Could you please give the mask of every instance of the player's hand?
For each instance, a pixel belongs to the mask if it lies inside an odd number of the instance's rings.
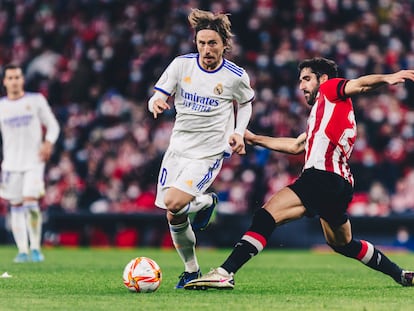
[[[246,154],[244,140],[242,136],[236,133],[234,133],[230,136],[229,140],[229,144],[231,147],[233,152],[236,152],[237,154],[242,155]]]
[[[154,119],[157,119],[158,114],[160,114],[164,112],[164,110],[169,109],[171,109],[170,108],[169,104],[165,101],[159,98],[155,100],[153,104],[153,113]]]
[[[244,134],[244,138],[247,144],[252,145],[256,144],[255,143],[255,137],[256,135],[252,132],[250,130],[246,129]]]
[[[44,162],[48,161],[50,158],[52,154],[53,150],[53,144],[48,141],[44,141],[41,146],[39,152],[40,159]]]
[[[305,149],[305,145],[307,136],[306,132],[302,132],[295,140],[294,148],[292,152],[292,153],[297,154],[302,153]]]
[[[296,142],[294,142],[298,145],[303,145],[306,141],[307,136],[306,132],[301,133],[296,139]]]
[[[387,75],[386,78],[388,84],[392,85],[405,82],[405,80],[409,80],[414,81],[414,70],[401,70],[392,74]]]

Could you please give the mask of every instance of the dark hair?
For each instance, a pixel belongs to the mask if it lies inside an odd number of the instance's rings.
[[[4,66],[3,70],[2,79],[4,79],[5,75],[7,70],[20,69],[21,69],[21,66],[14,64],[6,64],[8,65]]]
[[[325,58],[320,57],[316,57],[311,59],[306,59],[303,61],[299,63],[298,67],[299,71],[300,71],[305,68],[310,68],[313,73],[315,73],[318,79],[324,74],[328,75],[329,79],[338,77],[338,68],[337,64],[333,61]]]

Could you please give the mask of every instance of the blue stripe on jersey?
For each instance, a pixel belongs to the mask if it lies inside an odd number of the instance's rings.
[[[203,178],[197,185],[197,189],[201,190],[206,183],[210,180],[211,180],[213,173],[213,171],[219,167],[221,159],[217,159],[215,163],[214,163],[212,167],[210,167],[207,173]]]
[[[233,63],[227,60],[224,60],[224,68],[226,68],[232,72],[239,76],[242,76],[244,71],[241,67],[239,67]]]
[[[190,53],[188,54],[183,55],[177,57],[179,58],[196,58],[198,57],[198,53]]]
[[[168,96],[170,96],[172,95],[168,92],[158,87],[154,87],[154,90],[158,91]]]
[[[244,71],[243,68],[242,68],[238,66],[234,63],[230,61],[225,59],[226,66],[227,64],[230,67],[235,69],[235,71],[239,71],[241,73]]]

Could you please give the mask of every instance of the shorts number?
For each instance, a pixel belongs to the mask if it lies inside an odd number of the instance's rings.
[[[160,179],[159,181],[162,186],[164,186],[166,181],[167,175],[167,170],[164,168],[163,167],[160,175]]]

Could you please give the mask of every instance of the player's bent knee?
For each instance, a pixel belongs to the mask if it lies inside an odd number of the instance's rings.
[[[174,197],[170,196],[165,196],[164,199],[164,203],[168,211],[174,214],[180,210],[182,208],[178,205],[178,201]]]
[[[173,215],[178,215],[183,214],[179,212],[181,212],[183,208],[178,202],[170,201],[164,201],[165,205],[169,213]]]

